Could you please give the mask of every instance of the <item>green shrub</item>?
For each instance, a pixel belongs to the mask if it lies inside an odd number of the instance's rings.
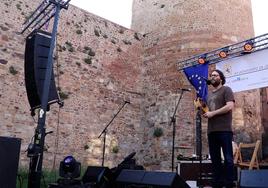
[[[9,67],[9,72],[13,75],[15,75],[19,72],[12,66]]]
[[[91,64],[92,63],[92,59],[90,58],[85,58],[84,61],[86,64]]]
[[[86,144],[84,147],[84,151],[85,150],[89,149],[89,145]]]
[[[119,147],[117,146],[113,146],[112,151],[114,153],[118,153],[119,151]]]
[[[154,130],[154,134],[153,132],[154,137],[161,137],[163,134],[163,129],[158,127],[159,128],[155,128]]]
[[[98,37],[100,36],[100,32],[95,28],[94,30],[94,34]]]
[[[60,99],[64,100],[69,98],[69,94],[62,91],[59,91],[59,93]]]
[[[82,30],[79,29],[77,30],[76,31],[77,34],[82,34]]]

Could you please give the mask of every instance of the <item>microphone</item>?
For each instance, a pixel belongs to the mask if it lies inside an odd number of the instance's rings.
[[[202,79],[206,81],[207,85],[211,85],[211,80],[208,79],[202,76],[200,76]]]
[[[129,100],[125,100],[126,105],[127,104],[130,104],[130,101]]]
[[[192,90],[189,88],[180,88],[178,89],[182,91],[186,91],[190,92]]]

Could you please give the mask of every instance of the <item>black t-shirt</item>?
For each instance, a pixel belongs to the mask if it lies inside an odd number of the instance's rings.
[[[234,96],[232,91],[230,87],[226,86],[223,86],[214,92],[213,91],[208,94],[208,98],[207,103],[208,106],[210,111],[213,111],[218,109],[226,105],[227,102],[234,101]],[[225,131],[232,131],[232,111],[228,111],[228,112],[223,114],[217,115],[213,117],[208,119],[208,133],[212,132]]]

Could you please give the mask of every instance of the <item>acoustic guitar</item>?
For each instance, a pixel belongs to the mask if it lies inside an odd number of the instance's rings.
[[[205,102],[200,98],[199,97],[194,100],[194,104],[196,108],[197,109],[202,111],[202,113],[205,113],[209,111],[209,109]]]

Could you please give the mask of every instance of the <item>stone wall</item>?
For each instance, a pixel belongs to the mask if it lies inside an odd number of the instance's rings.
[[[84,164],[100,165],[102,157],[102,137],[98,139],[98,136],[120,107],[124,104],[124,100],[130,100],[131,104],[125,106],[109,128],[107,134],[105,164],[111,166],[117,165],[127,154],[139,148],[140,122],[141,111],[140,107],[143,97],[141,74],[142,60],[142,37],[133,31],[70,5],[68,11],[62,10],[58,29],[57,52],[58,61],[54,65],[55,79],[61,93],[68,97],[64,101],[64,107],[60,110],[56,104],[51,106],[51,110],[47,116],[46,126],[48,131],[52,130],[54,133],[46,136],[46,146],[47,150],[44,154],[44,165],[47,169],[52,167],[54,159],[56,158],[56,164],[67,155],[73,155]],[[0,23],[0,89],[1,93],[0,104],[0,136],[12,136],[22,138],[21,157],[20,165],[27,166],[29,160],[24,152],[34,133],[37,117],[31,118],[25,89],[24,76],[24,51],[26,34],[20,35],[21,26],[25,19],[37,6],[40,1],[15,1],[3,0],[0,4],[0,12],[2,16]],[[11,67],[18,72],[10,71]],[[50,21],[50,28],[54,22]]]

